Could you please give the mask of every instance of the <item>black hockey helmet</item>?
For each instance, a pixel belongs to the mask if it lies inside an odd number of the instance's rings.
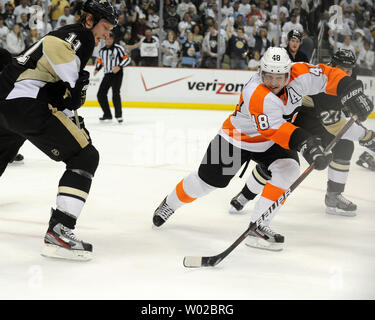
[[[109,22],[115,26],[117,25],[118,21],[118,15],[117,11],[108,0],[86,0],[84,4],[83,5],[83,11],[90,13],[94,16],[95,23],[98,23],[101,19],[105,19]]]
[[[335,67],[337,66],[341,66],[347,68],[354,68],[356,64],[356,57],[354,53],[350,50],[346,49],[339,49],[332,57],[331,61],[331,65]]]
[[[301,41],[302,41],[302,35],[300,31],[296,30],[293,30],[289,31],[289,32],[287,36],[288,41],[293,38],[297,39]]]

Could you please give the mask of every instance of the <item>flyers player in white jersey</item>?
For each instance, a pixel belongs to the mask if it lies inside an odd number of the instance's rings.
[[[368,129],[360,123],[354,123],[332,149],[333,158],[328,168],[327,188],[325,197],[326,213],[330,214],[346,216],[356,216],[357,206],[343,195],[349,174],[351,158],[354,151],[354,141],[358,141],[360,145],[365,147],[368,154],[375,151],[375,132]],[[347,122],[344,115],[345,109],[339,97],[326,94],[327,93],[318,93],[320,94],[309,96],[304,96],[302,100],[302,107],[299,111],[294,124],[310,132],[311,134],[319,136],[322,140],[323,146],[327,146]],[[236,214],[242,212],[247,203],[252,200],[262,191],[263,187],[271,175],[268,171],[267,167],[261,164],[257,164],[250,175],[241,191],[230,202],[230,206],[229,213]],[[353,69],[356,65],[356,57],[351,50],[340,49],[334,54],[329,65],[335,67],[339,68],[355,80],[357,76],[353,74]],[[367,102],[371,105],[371,100]]]
[[[259,199],[256,203],[250,221],[256,221],[282,194],[298,177],[300,173],[299,161],[297,152],[300,151],[309,164],[314,161],[316,170],[323,170],[329,165],[331,154],[325,154],[320,139],[292,123],[304,96],[323,92],[341,97],[345,100],[345,104],[353,114],[357,114],[360,119],[366,118],[373,108],[363,97],[363,88],[340,69],[322,65],[315,66],[304,63],[292,64],[286,50],[282,48],[271,47],[265,53],[261,60],[260,72],[252,76],[242,91],[239,102],[234,113],[228,117],[217,135],[211,142],[197,172],[193,172],[183,179],[177,185],[154,212],[153,220],[154,226],[161,226],[179,207],[207,194],[217,188],[225,188],[244,163],[250,160],[264,164],[272,174],[271,179],[267,182]],[[248,236],[246,242],[249,246],[273,250],[282,250],[285,238],[272,230],[269,225],[277,211],[276,209],[268,219]]]

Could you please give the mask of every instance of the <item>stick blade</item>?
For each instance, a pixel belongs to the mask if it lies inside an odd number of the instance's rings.
[[[201,256],[186,256],[185,258],[184,256],[183,265],[187,268],[198,268],[203,266],[202,261],[203,260]]]
[[[206,257],[198,256],[186,256],[184,259],[183,263],[185,267],[190,268],[210,267],[213,267],[217,265],[222,259],[221,255],[217,256]]]

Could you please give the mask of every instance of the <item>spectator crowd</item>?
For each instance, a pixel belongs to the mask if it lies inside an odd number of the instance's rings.
[[[219,17],[219,2],[215,0],[153,0],[111,0],[119,13],[119,24],[114,30],[115,42],[121,45],[131,56],[133,65],[149,66],[214,68],[218,66],[222,68],[257,70],[260,58],[268,47],[277,45],[286,46],[287,34],[292,30],[299,30],[303,36],[300,49],[310,60],[317,43],[317,36],[320,29],[324,29],[323,38],[330,53],[341,48],[351,49],[356,55],[358,67],[362,74],[375,74],[375,0],[338,0],[341,11],[330,11],[330,7],[335,4],[335,0],[280,0],[280,10],[278,11],[276,0],[221,0],[221,17]],[[83,0],[0,0],[0,47],[6,48],[13,56],[18,55],[49,32],[65,25],[77,22],[81,12]],[[343,19],[334,19],[336,14],[341,14]],[[100,47],[93,52],[96,56]],[[159,51],[162,57],[159,64]],[[339,28],[336,21],[340,21]]]

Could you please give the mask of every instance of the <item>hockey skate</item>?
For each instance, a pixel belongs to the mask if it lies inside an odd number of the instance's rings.
[[[281,251],[284,247],[284,236],[273,231],[272,231],[270,227],[266,226],[260,226],[253,231],[252,230],[246,239],[245,244],[250,247],[267,250],[274,251]]]
[[[341,193],[333,192],[327,192],[326,197],[325,195],[326,213],[329,214],[347,216],[356,216],[356,212],[357,206],[349,200],[344,197]]]
[[[243,210],[245,206],[249,201],[242,193],[241,191],[239,194],[238,194],[233,198],[232,199],[230,203],[229,213],[234,214],[243,213]]]
[[[41,254],[46,257],[58,258],[63,259],[74,260],[87,261],[92,259],[92,253],[93,249],[91,244],[83,242],[76,237],[72,230],[66,227],[60,223],[53,225],[50,224],[44,239],[44,247]]]
[[[10,163],[14,163],[19,164],[23,163],[24,157],[22,154],[18,154],[10,161],[8,162]]]
[[[374,157],[367,152],[366,151],[362,153],[356,163],[356,164],[372,171],[375,171],[375,161]]]
[[[112,116],[108,116],[104,115],[98,119],[101,121],[104,121],[102,122],[109,120],[107,121],[112,121]]]
[[[168,206],[168,205],[166,202],[167,197],[166,197],[155,211],[153,217],[153,224],[158,227],[159,227],[164,224],[167,220],[174,212],[174,210]]]

